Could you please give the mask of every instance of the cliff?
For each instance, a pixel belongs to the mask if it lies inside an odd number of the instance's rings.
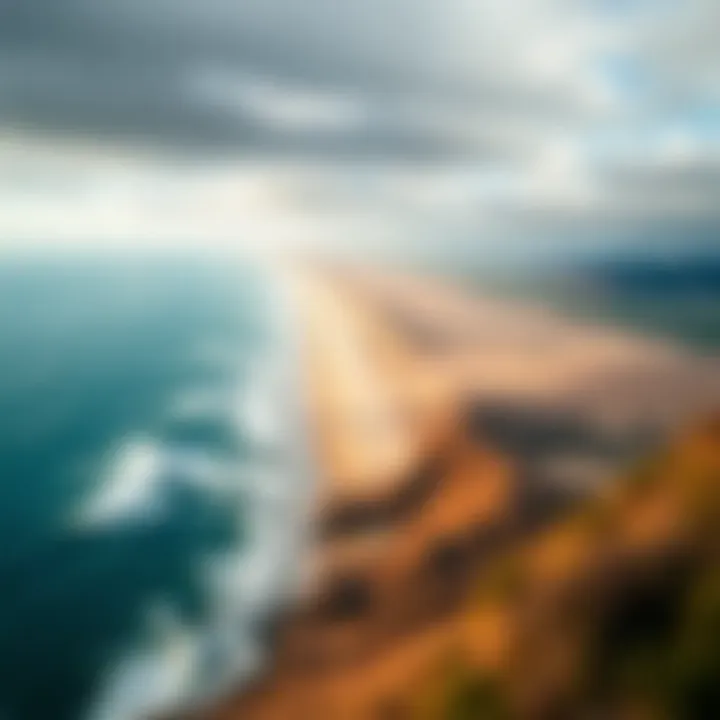
[[[678,545],[669,495],[632,506],[605,499],[610,478],[685,421],[720,400],[717,366],[673,347],[574,322],[534,308],[465,295],[428,281],[337,271],[303,273],[294,289],[305,328],[310,413],[320,473],[312,525],[315,532],[300,594],[274,628],[271,666],[262,677],[208,713],[206,717],[328,720],[421,717],[454,717],[447,708],[466,690],[452,690],[449,677],[462,677],[472,700],[486,675],[513,684],[510,705],[522,717],[541,716],[562,692],[555,689],[573,661],[573,643],[543,641],[571,611],[560,600],[568,587],[595,588],[604,583],[605,573],[633,572],[634,566],[612,565],[609,544],[588,532],[586,526],[604,530],[617,521],[622,553],[662,554]],[[587,503],[620,503],[607,521],[605,511],[583,510],[579,520],[563,520],[572,509]],[[520,557],[533,572],[517,572]]]

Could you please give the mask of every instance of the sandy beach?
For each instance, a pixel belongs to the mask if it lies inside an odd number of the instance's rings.
[[[304,334],[310,420],[320,472],[312,516],[313,538],[303,567],[301,596],[275,628],[271,667],[257,681],[202,717],[330,720],[404,717],[392,701],[449,651],[465,626],[457,620],[483,564],[494,552],[553,518],[566,506],[601,491],[620,469],[690,419],[720,405],[720,375],[717,362],[666,343],[576,321],[538,307],[467,294],[433,280],[336,269],[304,269],[294,277],[293,286]],[[499,623],[489,623],[477,652],[493,655]]]

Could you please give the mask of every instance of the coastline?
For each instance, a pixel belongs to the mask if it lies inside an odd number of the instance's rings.
[[[261,575],[261,590],[254,590],[253,615],[244,619],[249,642],[247,663],[242,668],[230,668],[223,679],[194,699],[183,703],[173,711],[162,714],[168,717],[203,717],[228,696],[240,692],[267,671],[273,660],[267,656],[268,643],[278,622],[298,600],[301,584],[300,570],[304,559],[312,550],[312,510],[315,506],[314,496],[320,472],[313,450],[307,371],[306,339],[298,307],[297,285],[293,270],[271,261],[261,269],[272,287],[270,294],[275,304],[274,317],[275,351],[261,369],[273,401],[274,421],[285,426],[281,433],[270,431],[263,452],[266,463],[276,464],[281,459],[281,480],[256,467],[259,477],[248,479],[245,489],[249,494],[249,506],[257,522],[257,513],[264,508],[265,517],[259,525],[258,534],[266,535],[263,541],[248,542],[256,556],[242,553],[238,570],[243,573],[253,569]],[[270,489],[263,484],[269,479],[273,480]],[[279,533],[278,524],[284,529]]]
[[[486,556],[554,516],[558,509],[596,493],[623,464],[658,440],[660,435],[720,397],[717,369],[678,349],[624,333],[590,327],[535,308],[462,295],[430,281],[314,269],[301,275],[299,312],[308,390],[308,424],[319,470],[314,495],[308,493],[307,542],[296,556],[302,558],[301,589],[281,615],[267,669],[203,718],[315,717],[332,707],[332,718],[376,718],[375,709],[450,646],[458,630],[453,620]],[[512,446],[513,438],[493,414],[500,408],[505,422],[546,426],[550,420],[564,437],[565,446],[529,460],[528,448]],[[385,387],[394,401],[378,410],[362,390],[369,381]],[[403,446],[400,433],[393,444],[393,425],[413,427],[412,440]],[[679,411],[666,417],[656,411],[661,406]],[[449,564],[457,570],[447,578],[440,567]],[[617,437],[631,437],[629,446],[617,446]],[[467,343],[467,330],[472,326],[479,335]],[[701,388],[703,397],[687,393],[688,387]],[[388,438],[396,453],[382,449]],[[340,328],[351,335],[338,342]],[[637,381],[650,375],[649,388]],[[704,380],[714,378],[710,393]],[[402,403],[415,400],[411,410]]]
[[[186,623],[168,603],[156,602],[148,616],[149,631],[140,643],[126,650],[103,681],[85,716],[92,720],[145,717],[179,717],[202,715],[226,696],[244,686],[266,669],[267,633],[292,601],[298,585],[296,570],[308,543],[306,506],[311,506],[316,472],[310,450],[302,328],[287,271],[273,263],[254,262],[249,266],[263,291],[259,308],[267,308],[266,321],[258,331],[269,333],[249,355],[232,358],[232,380],[222,401],[237,438],[248,444],[248,452],[226,465],[218,464],[224,475],[201,486],[212,502],[237,509],[235,521],[245,539],[205,557],[198,573],[207,592],[206,622]],[[183,459],[194,468],[192,451]]]

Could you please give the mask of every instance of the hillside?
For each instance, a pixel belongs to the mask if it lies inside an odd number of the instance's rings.
[[[270,629],[271,661],[265,673],[202,716],[220,720],[355,720],[476,717],[473,700],[491,677],[507,688],[509,711],[520,717],[546,717],[575,678],[570,670],[576,646],[555,622],[564,622],[576,612],[561,598],[577,586],[581,605],[616,567],[609,537],[619,543],[619,557],[664,557],[680,543],[672,494],[625,497],[612,480],[689,418],[720,402],[718,367],[681,349],[573,321],[542,309],[463,294],[431,282],[334,270],[305,275],[295,287],[306,333],[309,416],[316,440],[319,481],[310,518],[311,542],[301,573],[300,592]]]
[[[720,553],[720,416],[682,435],[667,448],[631,469],[604,497],[590,502],[530,541],[496,559],[480,576],[475,597],[458,623],[465,628],[453,652],[451,669],[438,666],[426,679],[435,688],[411,706],[408,717],[465,718],[708,718],[720,715]]]

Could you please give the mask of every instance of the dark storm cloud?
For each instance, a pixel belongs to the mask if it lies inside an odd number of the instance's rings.
[[[227,74],[259,73],[264,77],[341,93],[366,93],[370,85],[376,98],[399,78],[376,72],[351,51],[342,52],[342,44],[318,46],[319,28],[304,21],[299,4],[290,2],[265,5],[215,2],[201,3],[117,2],[89,3],[76,0],[25,0],[0,4],[0,119],[49,129],[144,137],[159,142],[241,147],[245,150],[339,154],[424,155],[453,152],[453,143],[425,128],[403,128],[375,117],[328,136],[307,126],[300,132],[272,125],[239,104],[229,109],[191,91],[188,84],[197,70],[217,64]]]
[[[358,202],[397,170],[410,169],[361,212],[402,215],[415,239],[420,219],[433,212],[439,236],[448,237],[444,229],[462,225],[463,237],[518,238],[521,245],[560,237],[600,244],[608,237],[683,235],[683,227],[707,238],[718,223],[716,192],[720,162],[718,92],[717,0],[615,3],[561,0],[0,0],[0,128],[21,124],[48,132],[72,131],[83,137],[130,138],[171,148],[273,161],[277,159],[310,174],[298,183],[304,193],[317,166],[327,169],[331,189],[349,178],[349,203]],[[414,171],[436,173],[418,190]],[[354,181],[365,171],[376,174],[359,191]],[[323,207],[336,208],[332,191]]]
[[[464,20],[461,0],[370,0],[344,3],[333,0],[172,0],[6,0],[0,7],[0,120],[82,132],[145,137],[155,142],[239,148],[248,151],[382,157],[495,156],[514,152],[514,140],[499,144],[497,136],[483,137],[482,118],[501,124],[505,116],[532,117],[534,122],[553,122],[578,111],[573,93],[561,88],[537,88],[504,76],[501,64],[468,62],[467,54],[474,43],[456,41]],[[208,68],[219,68],[226,77],[258,76],[279,86],[326,93],[334,97],[349,97],[367,105],[365,117],[328,135],[325,125],[306,123],[301,132],[258,116],[253,107],[217,102],[193,91],[192,77]],[[478,137],[452,135],[453,122],[466,117],[478,117]],[[449,124],[421,122],[424,115],[437,116],[439,110]],[[406,110],[415,107],[416,118]]]

